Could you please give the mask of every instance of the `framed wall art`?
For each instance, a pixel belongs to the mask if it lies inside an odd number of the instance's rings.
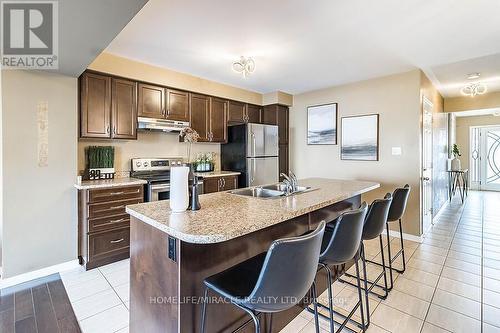
[[[329,104],[310,106],[307,109],[307,144],[312,145],[337,145],[337,135],[338,103],[331,103]]]
[[[371,114],[369,115],[342,117],[341,124],[341,160],[379,161],[379,114]]]

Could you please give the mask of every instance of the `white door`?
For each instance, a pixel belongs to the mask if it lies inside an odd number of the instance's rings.
[[[500,127],[483,127],[481,130],[481,147],[480,151],[481,157],[480,161],[481,167],[481,175],[480,188],[483,190],[489,190],[500,191]]]
[[[423,102],[423,115],[422,138],[422,160],[421,193],[421,205],[422,213],[421,211],[422,221],[422,233],[426,233],[432,224],[432,168],[433,146],[432,148],[433,134],[432,128],[433,118],[432,112],[433,110],[433,104],[428,99],[424,97]]]

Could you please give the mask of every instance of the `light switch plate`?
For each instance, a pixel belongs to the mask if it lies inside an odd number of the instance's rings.
[[[392,147],[392,155],[396,156],[401,155],[402,155],[402,151],[401,147]]]

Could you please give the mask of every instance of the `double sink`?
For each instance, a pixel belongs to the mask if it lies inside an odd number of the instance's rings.
[[[229,193],[244,196],[252,197],[261,198],[265,199],[278,198],[286,196],[286,185],[280,183],[268,185],[255,187],[239,189],[230,191]],[[293,195],[302,193],[307,192],[313,190],[313,188],[306,186],[297,186],[296,190],[288,195]]]

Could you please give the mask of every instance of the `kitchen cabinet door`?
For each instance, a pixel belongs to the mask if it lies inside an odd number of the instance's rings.
[[[207,177],[209,178],[204,178],[204,194],[212,193],[217,192],[220,190],[220,177]]]
[[[165,118],[165,95],[164,88],[158,86],[141,83],[139,83],[138,88],[138,117],[161,118]]]
[[[80,137],[85,138],[111,138],[110,130],[111,106],[111,77],[92,73],[84,73],[80,79]]]
[[[195,94],[190,94],[190,110],[191,108],[190,117],[190,123],[192,128],[197,131],[200,136],[199,141],[204,142],[209,141],[209,117],[210,99],[208,96]]]
[[[209,118],[210,122],[210,142],[218,142],[220,143],[227,142],[227,100],[211,97],[210,100],[210,114]]]
[[[289,172],[289,148],[288,144],[284,144],[286,145],[279,145],[279,174],[283,173],[288,174]],[[280,176],[279,179],[281,181],[284,179]]]
[[[247,117],[247,121],[250,123],[261,123],[261,107],[256,105],[248,104],[247,105],[247,111],[246,109]]]
[[[277,120],[279,140],[279,144],[288,144],[289,140],[289,111],[288,107],[280,105],[278,105],[277,108]]]
[[[266,105],[268,106],[264,106],[263,113],[263,117],[262,121],[264,124],[273,125],[278,125],[278,110],[277,105]]]
[[[167,96],[166,99],[167,103],[166,114],[166,118],[170,120],[182,121],[189,122],[189,93],[187,92],[169,89],[167,89],[166,92]]]
[[[111,100],[112,110],[112,138],[123,139],[137,139],[137,116],[136,83],[132,81],[114,78],[112,80],[112,96]]]
[[[221,178],[222,180],[222,186],[221,190],[223,191],[237,189],[238,187],[238,176],[225,176]]]
[[[246,104],[240,102],[234,101],[229,101],[228,104],[228,123],[235,124],[241,124],[246,122]]]

